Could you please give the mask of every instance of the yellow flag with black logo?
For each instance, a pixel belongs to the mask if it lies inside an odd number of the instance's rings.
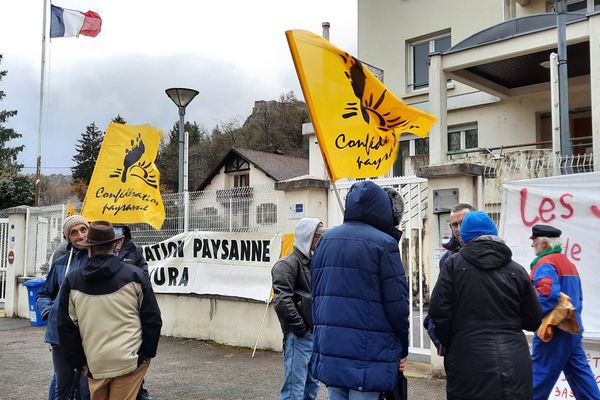
[[[290,30],[286,35],[304,96],[321,150],[334,182],[341,178],[366,178],[380,176],[389,172],[396,158],[400,134],[409,133],[425,138],[437,118],[420,110],[406,105],[390,91],[356,58],[332,45],[329,41],[313,33],[302,30]]]
[[[161,228],[165,218],[164,206],[159,189],[160,175],[155,163],[161,136],[160,131],[149,125],[133,125],[110,123],[107,129],[90,182],[82,210],[82,215],[90,221],[105,220],[115,223],[136,223],[145,222],[157,229]]]

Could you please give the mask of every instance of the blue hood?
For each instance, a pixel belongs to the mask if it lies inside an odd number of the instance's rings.
[[[391,201],[387,193],[379,186],[371,181],[360,181],[351,186],[346,198],[344,218],[344,222],[355,221],[368,224],[383,232],[390,233],[396,230],[393,224],[393,214]]]

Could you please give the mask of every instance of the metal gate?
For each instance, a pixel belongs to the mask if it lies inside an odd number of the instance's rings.
[[[415,177],[398,177],[394,178],[380,178],[372,181],[383,187],[391,187],[400,192],[405,202],[404,216],[401,222],[400,229],[403,233],[399,246],[401,257],[409,285],[410,316],[409,353],[430,356],[430,340],[422,325],[427,312],[426,307],[429,302],[429,285],[427,281],[428,276],[425,263],[424,251],[426,240],[425,236],[426,232],[425,227],[427,212],[427,201],[428,195],[426,179]],[[335,226],[343,223],[343,215],[338,204],[334,191],[330,190],[328,199],[329,207],[328,218],[329,226]],[[336,184],[343,202],[349,189],[354,181]]]
[[[8,222],[8,218],[1,218],[0,221],[0,304],[2,308],[4,307],[6,292],[6,279],[7,269],[8,247],[8,230],[9,226]]]

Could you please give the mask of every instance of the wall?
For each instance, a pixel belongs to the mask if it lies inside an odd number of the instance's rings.
[[[312,123],[305,123],[302,127],[302,131],[303,135],[308,136],[309,146],[309,176],[318,178],[323,179],[327,179],[327,174],[324,163],[323,159]]]
[[[304,217],[310,217],[317,218],[322,221],[325,226],[328,226],[328,217],[327,213],[328,201],[328,190],[314,189],[289,190],[285,192],[285,202],[286,206],[282,221],[285,221],[283,233],[293,232],[294,229],[301,217],[297,219],[290,219],[289,217],[288,208],[298,203],[304,205]]]
[[[538,113],[549,113],[551,104],[549,91],[535,93],[508,98],[492,104],[452,111],[448,113],[448,126],[458,125],[477,122],[480,148],[514,144],[522,144],[536,142],[538,126]],[[571,109],[590,106],[591,102],[589,83],[584,82],[569,87],[569,104]]]
[[[163,322],[162,335],[169,336],[193,338],[203,340],[210,340],[220,343],[236,346],[254,347],[262,319],[265,312],[266,304],[258,302],[223,298],[212,298],[208,296],[156,294],[161,311]],[[278,320],[271,304],[267,313],[258,345],[260,349],[282,350],[282,334]]]
[[[438,32],[450,30],[452,46],[475,33],[501,22],[503,18],[503,2],[498,0],[455,0],[449,5],[448,0],[411,0],[407,1],[387,0],[358,0],[358,57],[362,60],[384,70],[384,83],[398,96],[408,95],[406,65],[407,41]],[[458,84],[449,92],[449,96],[474,91],[474,89]],[[424,96],[412,96],[407,102],[417,102],[423,100]]]
[[[223,166],[217,175],[215,175],[209,185],[205,187],[204,191],[210,191],[234,188],[233,174],[225,174],[225,167]],[[251,164],[249,173],[250,175],[250,186],[261,186],[266,185],[273,184],[274,180],[268,176],[262,171],[257,168]]]

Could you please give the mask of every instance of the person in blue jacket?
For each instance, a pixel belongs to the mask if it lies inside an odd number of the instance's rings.
[[[50,344],[54,371],[54,377],[50,387],[50,395],[52,391],[52,383],[54,383],[54,399],[59,400],[68,399],[74,383],[76,376],[80,376],[79,392],[81,399],[89,399],[89,392],[86,378],[74,372],[74,370],[64,357],[63,351],[59,345],[57,326],[58,295],[65,276],[70,271],[85,266],[88,260],[88,250],[79,246],[77,242],[84,240],[87,236],[89,225],[86,219],[80,215],[73,215],[66,218],[63,224],[63,233],[68,242],[67,253],[55,259],[50,269],[44,286],[37,296],[37,306],[41,313],[42,319],[48,321],[45,337],[45,341]]]
[[[461,203],[453,207],[452,207],[449,219],[449,223],[452,233],[451,239],[447,242],[441,245],[448,251],[440,258],[439,264],[440,270],[444,265],[447,258],[459,251],[463,244],[460,234],[460,228],[465,215],[470,212],[475,210],[474,207],[467,203]]]
[[[560,292],[564,293],[571,298],[571,302],[576,310],[576,318],[581,332],[577,334],[569,333],[556,328],[551,339],[548,343],[541,341],[536,332],[532,344],[533,388],[533,399],[548,399],[562,370],[576,399],[600,399],[600,392],[593,373],[586,358],[582,343],[583,326],[581,317],[583,297],[580,278],[576,267],[562,252],[560,236],[562,232],[558,229],[549,225],[538,225],[532,226],[531,245],[535,251],[536,256],[532,263],[531,277],[535,286],[542,310],[543,315],[549,313],[558,303]]]
[[[380,392],[392,391],[398,383],[399,370],[404,369],[408,352],[409,308],[407,283],[398,248],[400,233],[396,228],[391,199],[383,189],[371,181],[361,181],[352,186],[346,197],[344,220],[343,224],[328,230],[322,237],[315,252],[312,265],[313,321],[314,325],[313,372],[316,378],[328,387],[329,400],[351,399],[378,400]]]

